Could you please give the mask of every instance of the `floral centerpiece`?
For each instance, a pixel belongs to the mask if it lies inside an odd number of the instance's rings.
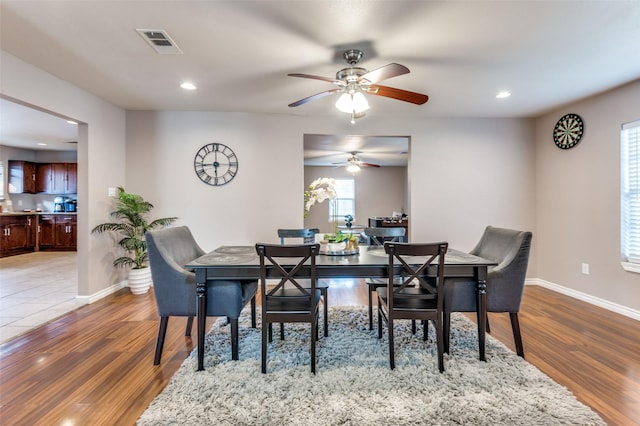
[[[312,182],[304,192],[304,215],[306,218],[310,210],[315,204],[319,204],[327,200],[335,200],[337,196],[335,187],[336,185],[335,179],[331,178],[318,178]],[[349,234],[345,234],[337,229],[337,218],[336,213],[337,205],[333,206],[334,211],[332,215],[333,219],[333,226],[332,233],[323,235],[324,241],[331,244],[341,244],[344,246],[339,250],[343,250],[346,246],[354,237]],[[357,245],[357,236],[356,243]]]
[[[304,217],[307,217],[310,210],[313,205],[321,203],[328,199],[332,200],[336,198],[337,194],[335,189],[336,183],[334,178],[318,178],[312,182],[304,193]]]

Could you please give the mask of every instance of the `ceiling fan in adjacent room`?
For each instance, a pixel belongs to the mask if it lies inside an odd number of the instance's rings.
[[[359,171],[363,167],[374,167],[378,168],[381,165],[361,161],[357,156],[358,152],[353,150],[351,153],[351,157],[348,158],[347,162],[333,163],[338,166],[342,166],[346,165],[349,172],[354,173]]]
[[[304,98],[288,105],[290,107],[295,107],[320,98],[336,93],[341,94],[336,104],[337,109],[350,114],[352,123],[358,118],[364,116],[369,106],[364,94],[369,94],[386,97],[419,105],[426,103],[428,99],[427,95],[377,84],[379,82],[394,77],[409,73],[409,68],[396,63],[391,63],[371,71],[364,68],[355,66],[361,59],[363,55],[362,51],[356,49],[346,50],[343,55],[349,66],[338,71],[335,78],[296,73],[287,74],[289,76],[313,79],[325,81],[338,86],[338,88],[330,89]]]

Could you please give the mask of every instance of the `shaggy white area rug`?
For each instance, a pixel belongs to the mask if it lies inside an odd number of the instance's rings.
[[[478,361],[476,325],[461,315],[452,315],[451,355],[445,355],[445,373],[438,373],[434,328],[430,327],[429,339],[423,343],[421,330],[415,335],[411,334],[409,321],[396,323],[396,370],[389,369],[387,337],[377,340],[377,330],[369,331],[366,307],[339,307],[329,309],[330,336],[320,338],[317,349],[317,376],[310,372],[309,325],[287,324],[285,340],[280,341],[278,327],[274,327],[274,341],[268,347],[268,373],[260,373],[261,345],[261,328],[251,329],[246,313],[240,320],[240,361],[232,361],[228,328],[221,320],[215,323],[206,340],[205,371],[198,372],[195,350],[187,359],[164,390],[140,417],[138,425],[420,425],[601,425],[605,424],[590,408],[582,404],[565,388],[555,382],[493,338],[487,336],[487,362]]]

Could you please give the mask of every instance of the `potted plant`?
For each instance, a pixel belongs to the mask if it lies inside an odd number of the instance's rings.
[[[354,218],[351,214],[347,214],[346,216],[345,214],[345,224],[348,229],[349,229],[352,227],[352,223],[354,219]]]
[[[108,222],[95,226],[91,232],[96,234],[112,232],[116,233],[120,238],[118,245],[124,249],[128,255],[116,258],[113,262],[114,267],[130,267],[128,284],[133,294],[143,294],[147,292],[151,284],[151,274],[148,265],[148,255],[146,242],[144,236],[147,231],[152,229],[166,226],[175,222],[177,217],[162,218],[150,221],[147,217],[154,205],[144,200],[142,196],[126,192],[123,187],[117,187],[118,192],[115,204],[116,210],[109,214],[113,222]]]

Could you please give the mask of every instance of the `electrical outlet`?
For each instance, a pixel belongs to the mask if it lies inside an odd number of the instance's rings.
[[[583,274],[588,275],[590,274],[589,269],[589,264],[587,263],[582,263],[581,268],[582,275]]]
[[[109,187],[108,190],[108,196],[111,197],[115,197],[116,195],[116,188],[112,187]]]

